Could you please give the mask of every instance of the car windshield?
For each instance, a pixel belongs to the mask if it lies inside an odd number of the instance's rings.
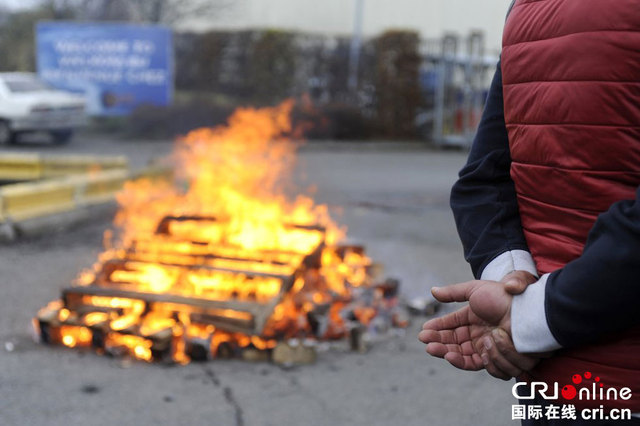
[[[14,79],[9,79],[5,80],[5,84],[10,91],[14,93],[20,93],[52,90],[52,88],[44,82],[40,80],[33,78],[18,78]]]

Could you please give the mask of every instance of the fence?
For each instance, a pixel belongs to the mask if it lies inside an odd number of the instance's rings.
[[[226,32],[215,31],[201,34],[187,33],[176,34],[176,88],[181,92],[210,93],[212,98],[223,96],[225,104],[274,104],[285,98],[306,93],[324,118],[337,121],[330,124],[331,132],[316,132],[318,137],[358,136],[351,132],[340,131],[339,126],[362,127],[362,134],[392,139],[420,138],[432,140],[440,144],[468,144],[478,120],[487,86],[487,69],[495,64],[496,58],[484,55],[484,39],[481,33],[473,33],[464,39],[448,34],[443,39],[420,40],[417,33],[410,31],[390,31],[363,41],[361,48],[356,91],[349,87],[349,70],[350,38],[335,37],[278,31],[248,31]]]

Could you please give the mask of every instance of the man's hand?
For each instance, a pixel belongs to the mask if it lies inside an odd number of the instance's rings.
[[[529,285],[535,283],[538,279],[533,275],[527,271],[519,270],[517,271],[513,271],[503,277],[500,282],[504,283],[504,287],[507,292],[512,295],[515,295],[523,293]]]
[[[445,358],[449,362],[458,368],[469,370],[478,370],[484,368],[492,375],[504,379],[508,379],[534,367],[540,358],[518,354],[510,338],[510,309],[512,296],[507,292],[505,287],[516,293],[524,291],[527,285],[535,281],[535,277],[523,271],[514,271],[503,279],[507,284],[490,281],[477,280],[432,290],[435,298],[443,302],[469,301],[469,305],[455,312],[425,323],[418,339],[427,344],[427,352],[434,356]]]

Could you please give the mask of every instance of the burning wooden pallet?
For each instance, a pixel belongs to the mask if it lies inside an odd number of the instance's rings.
[[[184,362],[219,357],[243,356],[264,359],[281,342],[293,337],[319,339],[358,335],[381,308],[381,301],[397,296],[397,283],[389,294],[389,281],[384,285],[373,285],[381,269],[367,258],[362,247],[354,246],[327,247],[324,228],[320,226],[286,225],[290,238],[305,235],[305,250],[248,250],[224,242],[215,232],[220,223],[215,218],[194,216],[167,216],[161,220],[152,238],[134,240],[101,265],[92,282],[63,289],[61,300],[52,303],[39,313],[34,323],[42,342],[89,348],[115,355],[129,355],[140,359]],[[304,351],[279,348],[275,358],[310,359]],[[193,227],[210,231],[211,241],[193,241],[185,231]],[[326,286],[331,278],[334,288]]]
[[[118,197],[120,207],[116,219],[120,237],[102,253],[93,270],[80,274],[77,285],[62,290],[62,297],[41,310],[34,322],[42,341],[72,347],[84,347],[115,355],[126,355],[149,361],[165,360],[183,363],[193,359],[239,356],[249,359],[271,358],[280,362],[309,362],[313,357],[305,344],[287,344],[293,340],[297,342],[352,338],[352,347],[360,349],[364,329],[381,329],[406,322],[396,310],[398,282],[379,282],[380,268],[365,255],[363,247],[337,245],[344,233],[331,219],[327,205],[319,205],[303,194],[291,199],[287,195],[297,145],[288,136],[296,134],[288,118],[293,104],[288,101],[277,107],[261,109],[241,108],[229,118],[229,124],[215,129],[196,129],[177,141],[174,156],[176,177],[172,182],[140,181],[127,182]]]

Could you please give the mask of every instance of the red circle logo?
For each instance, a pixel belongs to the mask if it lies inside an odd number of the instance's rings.
[[[582,376],[578,374],[574,374],[576,375],[573,375],[572,380],[574,384],[580,384],[582,381]]]
[[[564,399],[571,400],[576,397],[577,392],[575,387],[572,385],[567,385],[562,388],[561,393]]]

